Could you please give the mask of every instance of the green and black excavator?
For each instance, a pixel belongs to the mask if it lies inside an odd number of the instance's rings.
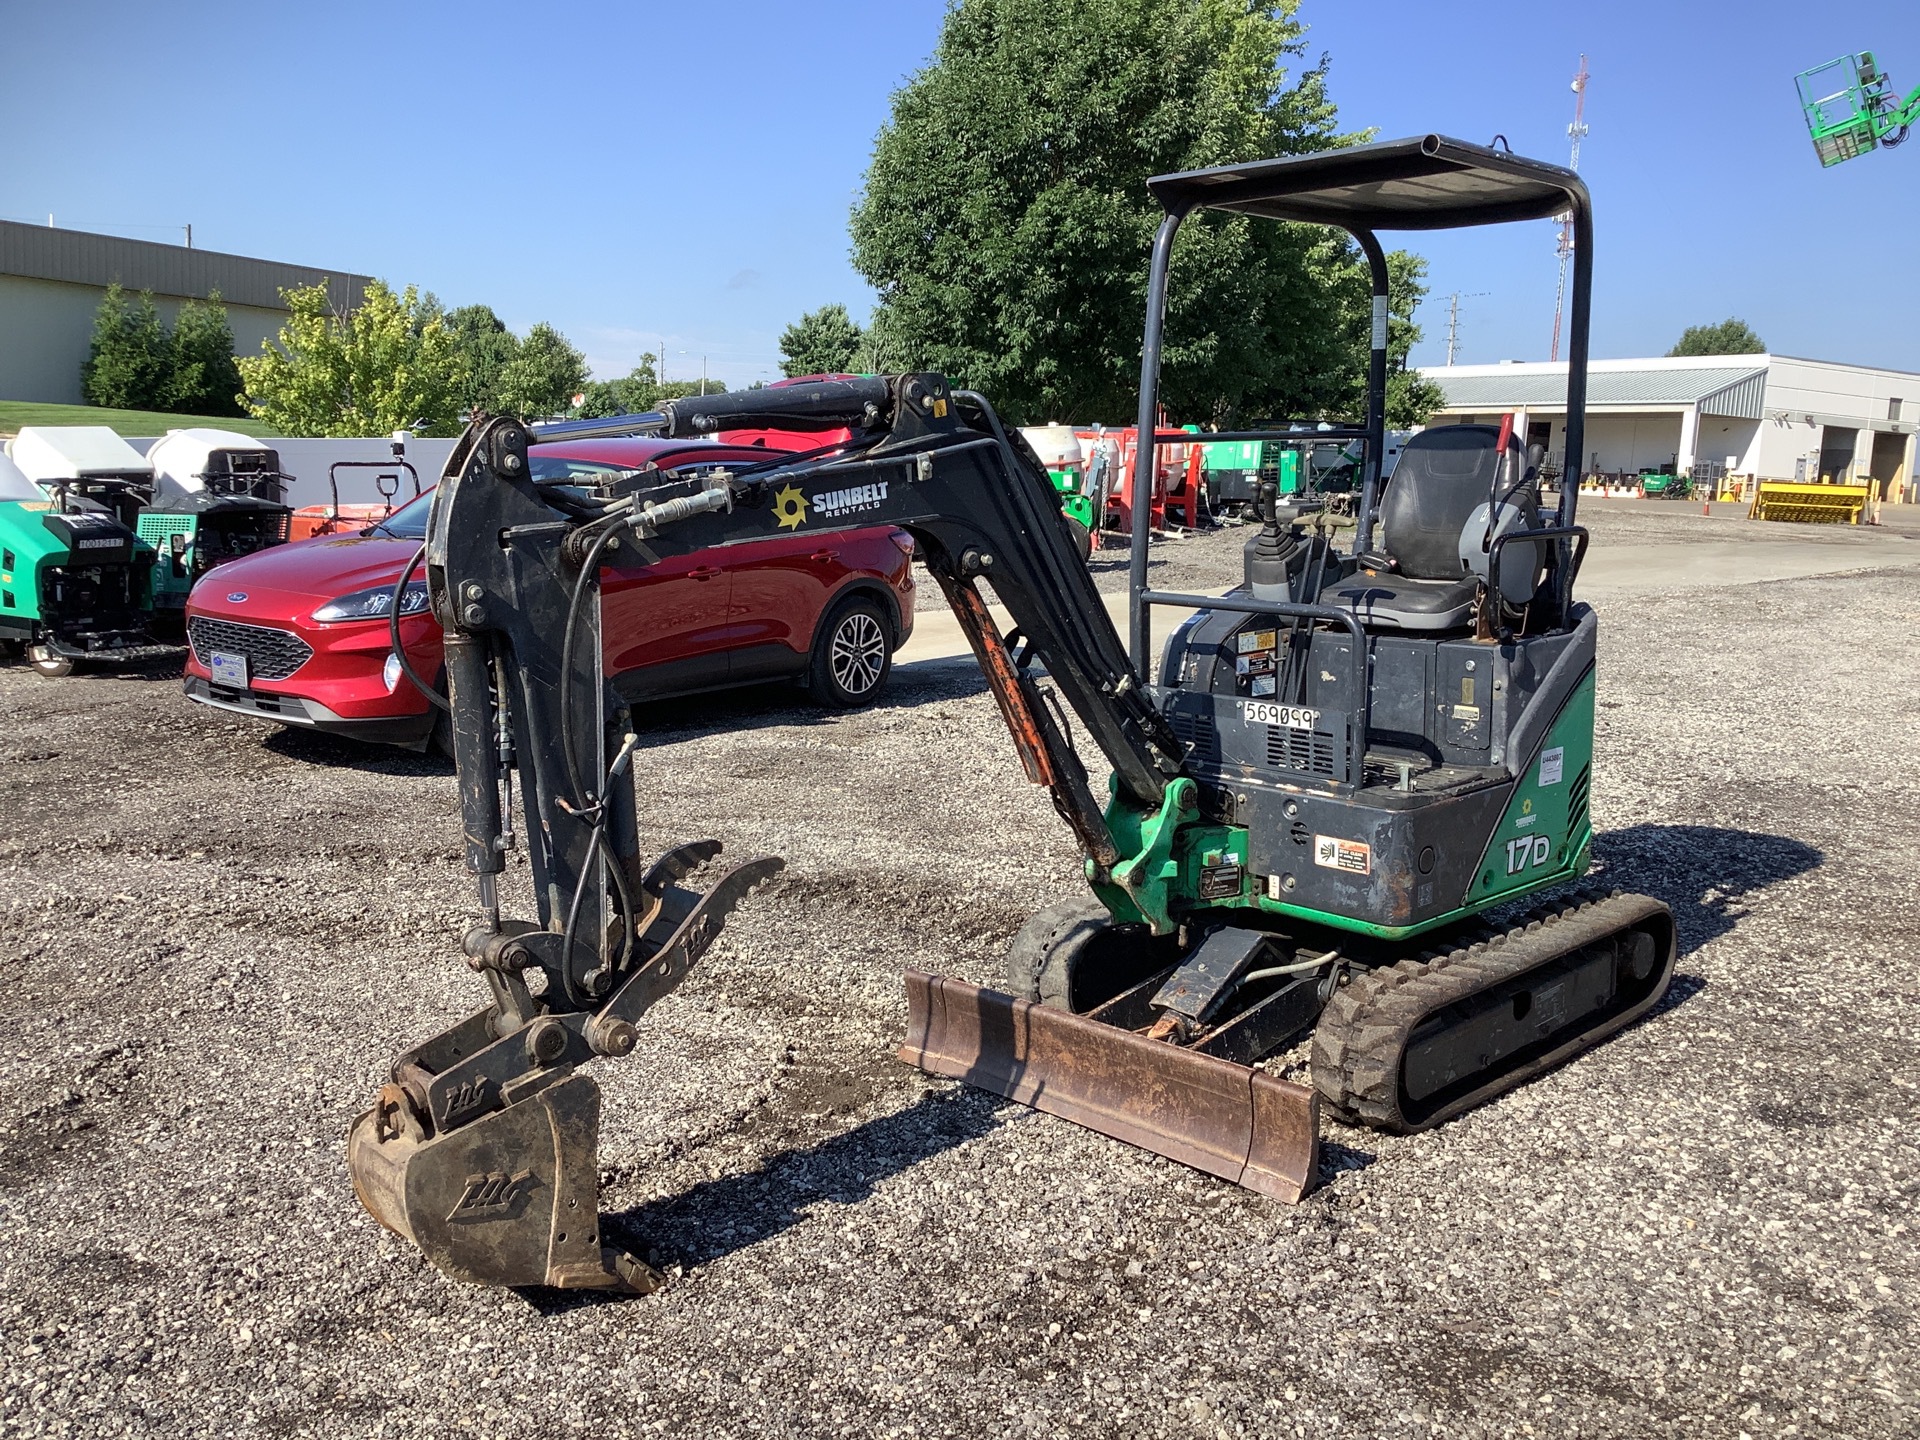
[[[1031,780],[1044,785],[1082,850],[1087,892],[1037,914],[1012,943],[1006,991],[909,972],[905,1059],[1287,1200],[1315,1183],[1320,1104],[1349,1120],[1405,1132],[1432,1126],[1566,1059],[1650,1011],[1666,990],[1677,954],[1673,917],[1658,899],[1574,888],[1590,864],[1596,617],[1573,596],[1587,541],[1571,486],[1544,510],[1539,465],[1504,426],[1439,426],[1408,440],[1382,492],[1388,272],[1378,233],[1535,220],[1570,211],[1576,239],[1568,393],[1568,454],[1582,446],[1592,255],[1589,197],[1572,171],[1437,136],[1159,177],[1149,183],[1167,213],[1151,252],[1139,431],[1153,434],[1172,245],[1182,221],[1202,208],[1347,230],[1369,261],[1375,307],[1366,421],[1333,438],[1360,446],[1363,464],[1352,544],[1268,488],[1240,587],[1221,597],[1149,590],[1145,506],[1135,511],[1129,641],[1109,623],[1042,464],[985,400],[929,373],[823,382],[675,401],[651,415],[533,431],[511,418],[476,418],[448,460],[419,559],[441,624],[468,865],[479,881],[482,915],[463,950],[491,992],[486,1008],[403,1055],[349,1140],[350,1169],[365,1207],[451,1275],[474,1282],[648,1290],[659,1276],[606,1241],[595,1213],[599,1092],[584,1065],[635,1050],[645,1009],[681,982],[738,903],[782,862],[750,859],[697,895],[678,883],[721,850],[701,840],[642,865],[634,807],[645,755],[600,668],[598,577],[610,554],[640,561],[800,532],[892,523],[908,530],[965,629]],[[535,482],[526,449],[543,436],[650,430],[675,437],[769,427],[853,432],[848,442],[670,480],[644,470],[589,488]],[[524,843],[538,918],[502,918],[495,879]],[[1260,1062],[1309,1035],[1311,1085],[1275,1076]],[[1183,611],[1155,659],[1155,609]],[[1003,635],[984,602],[984,581],[1014,618]],[[1097,787],[1075,738],[1112,767]],[[1153,453],[1142,447],[1136,484],[1149,484]]]

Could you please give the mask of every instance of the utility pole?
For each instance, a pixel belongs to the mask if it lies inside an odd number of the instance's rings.
[[[1446,365],[1450,367],[1454,366],[1457,347],[1460,301],[1464,298],[1478,298],[1484,296],[1490,292],[1471,292],[1465,293],[1455,291],[1449,298],[1449,312],[1447,336],[1447,354]]]
[[[192,249],[192,225],[189,223],[184,226],[185,232],[185,248]]]
[[[1559,272],[1550,360],[1558,361],[1568,267],[1574,248],[1572,214],[1570,210],[1561,216],[1558,243]],[[1582,139],[1590,132],[1584,120],[1584,98],[1590,77],[1587,67],[1587,58],[1583,52],[1571,87],[1576,95],[1575,118],[1567,130],[1571,140],[1571,168],[1577,172]]]

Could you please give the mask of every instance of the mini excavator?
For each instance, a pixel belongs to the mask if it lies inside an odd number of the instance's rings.
[[[599,1090],[584,1066],[637,1048],[644,1011],[681,982],[746,895],[782,867],[773,857],[721,866],[717,841],[698,841],[642,865],[633,778],[644,758],[601,654],[597,587],[601,567],[761,539],[782,526],[815,534],[884,523],[908,529],[968,636],[1030,779],[1045,786],[1083,853],[1088,895],[1042,910],[1013,941],[1005,992],[909,971],[905,1059],[1285,1200],[1298,1199],[1316,1179],[1318,1110],[1403,1133],[1435,1125],[1559,1063],[1644,1015],[1665,993],[1677,954],[1671,912],[1652,897],[1568,888],[1589,868],[1596,617],[1572,594],[1587,542],[1570,485],[1543,514],[1538,466],[1505,424],[1435,426],[1407,441],[1382,492],[1388,270],[1377,233],[1532,220],[1570,211],[1576,236],[1566,453],[1582,453],[1592,249],[1588,195],[1572,171],[1436,136],[1154,178],[1165,216],[1151,252],[1139,433],[1153,434],[1170,261],[1179,225],[1200,208],[1346,229],[1369,261],[1373,317],[1366,421],[1335,437],[1358,446],[1363,470],[1351,533],[1268,490],[1241,585],[1223,597],[1157,592],[1146,585],[1146,507],[1135,510],[1128,643],[1107,618],[1043,465],[984,399],[929,373],[826,381],[672,401],[653,414],[534,430],[509,417],[476,417],[448,459],[419,558],[446,639],[445,670],[468,867],[478,879],[482,916],[463,952],[491,993],[487,1007],[402,1056],[349,1139],[350,1170],[365,1208],[454,1277],[480,1283],[647,1291],[660,1277],[603,1237],[596,1207]],[[557,433],[704,435],[746,427],[849,434],[759,463],[542,483],[531,476],[527,447]],[[495,884],[514,847],[531,867],[538,920],[503,918]],[[1310,1086],[1272,1074],[1259,1063],[1310,1034]],[[1077,747],[1075,725],[1112,767],[1101,795]],[[1182,610],[1153,668],[1154,609]],[[986,606],[983,581],[1014,619],[1004,635]],[[699,868],[719,876],[700,894],[679,884]],[[1151,483],[1152,447],[1140,448],[1137,484]]]

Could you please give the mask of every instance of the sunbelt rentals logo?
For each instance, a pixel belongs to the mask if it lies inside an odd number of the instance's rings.
[[[863,511],[877,509],[887,498],[888,482],[876,482],[815,495],[811,502],[818,515],[833,517]]]

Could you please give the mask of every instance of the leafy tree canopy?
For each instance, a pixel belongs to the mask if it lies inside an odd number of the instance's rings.
[[[955,0],[931,63],[896,94],[852,217],[853,262],[881,296],[871,329],[884,333],[892,367],[938,369],[987,394],[1015,420],[1131,420],[1136,399],[1147,260],[1160,213],[1143,183],[1154,173],[1325,149],[1360,137],[1339,134],[1319,67],[1291,75],[1282,62],[1304,50],[1292,0]],[[1174,257],[1161,390],[1168,412],[1187,420],[1354,414],[1363,387],[1371,294],[1354,246],[1330,232],[1202,211],[1184,223]]]
[[[662,384],[657,379],[656,356],[643,354],[638,365],[627,377],[611,381],[589,381],[581,389],[585,401],[571,412],[581,418],[600,418],[651,411],[667,399],[701,394],[702,381],[672,381]],[[726,385],[709,378],[705,383],[705,394],[724,393]]]
[[[290,313],[275,342],[263,342],[261,355],[238,360],[245,389],[243,400],[248,412],[288,436],[366,436],[407,428],[430,434],[452,432],[461,414],[455,392],[459,371],[453,336],[441,316],[421,321],[419,293],[411,285],[398,295],[377,279],[367,285],[361,306],[342,316],[331,309],[324,284],[282,291]]]
[[[1385,419],[1388,429],[1409,429],[1426,424],[1434,411],[1445,405],[1445,390],[1412,369],[1407,364],[1411,349],[1424,334],[1412,316],[1430,289],[1425,283],[1428,267],[1425,258],[1402,251],[1388,253],[1389,280],[1388,367]]]
[[[206,302],[187,300],[170,330],[163,324],[149,291],[131,300],[117,283],[109,286],[97,311],[89,354],[82,367],[82,390],[92,404],[108,407],[215,416],[241,415],[237,400],[241,383],[233,355],[233,340],[218,290],[211,292]]]
[[[549,324],[537,322],[516,345],[513,355],[497,376],[497,392],[492,410],[529,419],[546,418],[566,413],[587,382],[588,372],[585,357]]]
[[[1741,319],[1731,317],[1717,324],[1689,326],[1668,354],[1672,357],[1761,354],[1766,352],[1765,342]]]
[[[97,310],[88,357],[82,365],[82,389],[91,404],[113,408],[155,410],[166,409],[171,362],[168,340],[150,291],[131,300],[117,282],[109,286]]]
[[[784,330],[779,339],[783,374],[788,377],[849,372],[865,338],[862,329],[850,318],[844,304],[828,304],[805,315]]]
[[[444,325],[452,338],[457,365],[455,387],[459,410],[463,414],[477,408],[501,414],[501,376],[514,359],[518,348],[517,340],[489,306],[476,304],[461,307],[445,314]]]
[[[218,289],[211,291],[205,303],[190,299],[178,313],[169,340],[169,371],[164,394],[166,410],[177,413],[217,416],[240,416],[246,414],[239,401],[242,383],[234,352],[234,341]]]

